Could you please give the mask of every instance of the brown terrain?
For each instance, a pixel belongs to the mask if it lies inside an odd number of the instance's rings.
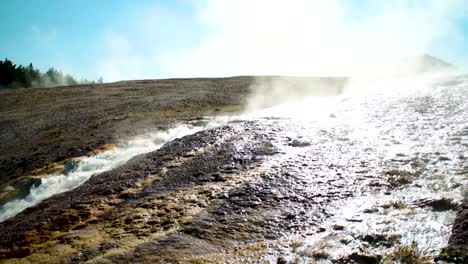
[[[453,113],[466,114],[462,103],[467,93],[459,87],[454,96],[388,99],[384,98],[342,101],[342,109],[328,118],[339,121],[335,127],[324,127],[287,120],[269,118],[235,122],[219,127],[202,131],[167,143],[159,150],[135,157],[122,166],[92,177],[76,189],[53,196],[0,224],[0,263],[170,263],[295,263],[305,259],[317,261],[327,259],[337,263],[392,263],[403,258],[402,253],[385,256],[375,252],[383,248],[388,251],[401,237],[390,233],[354,234],[347,225],[325,224],[345,202],[364,194],[392,194],[404,188],[420,188],[417,179],[433,179],[435,169],[440,169],[439,174],[466,175],[464,145],[468,143],[468,129],[453,122]],[[48,172],[50,164],[89,154],[120,139],[157,129],[163,129],[208,116],[241,113],[259,77],[245,77],[126,81],[108,84],[40,89],[13,89],[0,91],[0,191],[11,186],[21,192],[0,196],[0,205],[10,200],[26,196],[31,186],[41,183],[36,176]],[[438,197],[421,200],[415,195],[413,200],[402,204],[381,204],[357,213],[365,216],[374,214],[381,217],[410,208],[432,212],[458,212],[448,247],[438,257],[460,263],[466,260],[466,200],[461,206],[454,201]],[[339,258],[307,245],[306,236],[329,237],[344,245],[362,243]],[[357,105],[368,113],[368,122],[381,132],[376,139],[365,133],[356,133],[349,126]],[[331,95],[338,95],[347,81],[343,78],[291,79],[287,82],[300,85],[302,81],[318,86],[326,83]],[[388,158],[385,147],[400,146],[398,140],[413,139],[410,150]],[[441,142],[428,140],[436,125],[449,131]],[[363,219],[353,218],[344,220],[351,227]],[[268,85],[273,77],[261,77],[262,83]],[[457,156],[453,160],[447,159],[450,154]]]
[[[234,113],[242,111],[245,105],[245,101],[256,78],[251,76],[225,78],[204,78],[126,81],[97,85],[87,85],[68,87],[47,88],[9,89],[0,90],[0,163],[0,185],[11,180],[52,163],[71,157],[81,156],[118,139],[141,133],[149,129],[165,129],[177,123],[205,116]],[[301,78],[299,82],[332,83],[331,94],[338,94],[345,81],[345,78]],[[274,77],[260,77],[266,81]],[[298,78],[290,78],[292,82],[298,82]]]
[[[147,129],[167,128],[176,122],[222,112],[240,111],[245,97],[249,91],[249,86],[252,81],[252,77],[236,77],[234,78],[202,79],[186,79],[127,81],[98,85],[88,85],[69,87],[25,89],[8,89],[0,90],[0,161],[0,184],[29,173],[48,164],[70,157],[81,156],[97,148],[121,138],[140,133]]]

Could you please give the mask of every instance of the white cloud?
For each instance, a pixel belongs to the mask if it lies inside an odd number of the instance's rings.
[[[196,45],[192,43],[164,50],[164,55],[158,48],[138,49],[141,43],[124,35],[109,32],[105,38],[107,52],[97,65],[99,74],[107,81],[125,79],[167,77],[216,76],[269,74],[300,75],[348,75],[367,71],[371,65],[396,61],[403,57],[421,54],[435,49],[441,52],[450,54],[451,50],[464,46],[464,38],[460,31],[458,19],[468,13],[468,6],[461,0],[437,0],[415,1],[406,0],[384,1],[311,0],[239,0],[233,1],[207,0],[203,1],[186,1],[195,5],[204,35],[202,40]],[[155,28],[164,27],[168,14],[162,15],[157,8],[142,17],[140,22],[135,23],[143,40],[152,42]],[[184,30],[182,24],[171,29],[174,38]]]
[[[184,40],[187,34],[193,34],[189,31],[195,26],[186,23],[192,22],[189,18],[185,17],[186,13],[174,9],[170,9],[155,5],[151,7],[147,7],[138,14],[138,17],[131,19],[127,17],[129,21],[127,26],[118,29],[106,32],[102,38],[102,53],[96,64],[96,69],[98,74],[103,77],[105,81],[115,81],[129,79],[156,78],[164,76],[160,74],[164,69],[160,64],[162,56],[166,50],[175,50],[179,47],[184,46]]]
[[[250,0],[226,1],[208,0],[199,6],[200,17],[212,33],[195,49],[178,50],[164,58],[164,65],[168,67],[170,75],[179,76],[204,76],[250,74],[324,75],[347,75],[359,72],[367,66],[377,63],[384,63],[398,60],[402,57],[424,53],[443,41],[447,43],[458,38],[457,20],[467,9],[463,1],[394,1],[390,3],[386,1],[354,1],[334,0],[320,1],[298,0]]]
[[[137,79],[142,78],[144,58],[138,54],[129,41],[125,36],[109,32],[105,34],[104,41],[104,45],[106,49],[105,53],[102,59],[98,60],[96,67],[98,75],[102,77],[106,81],[116,81],[126,79]]]

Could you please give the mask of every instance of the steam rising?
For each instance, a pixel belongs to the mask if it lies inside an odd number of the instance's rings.
[[[286,1],[276,0],[253,0],[225,1],[207,0],[193,2],[201,24],[202,38],[197,44],[189,43],[185,47],[166,50],[159,56],[155,56],[154,50],[139,50],[134,39],[124,35],[114,34],[112,38],[106,38],[112,54],[99,63],[99,73],[107,80],[131,79],[136,76],[140,78],[171,77],[202,77],[245,75],[319,76],[323,77],[344,76],[366,76],[374,70],[399,61],[403,58],[428,53],[450,60],[454,58],[446,58],[446,54],[463,54],[465,41],[459,21],[468,11],[468,7],[462,0],[394,1],[356,1],[334,0],[321,1],[295,0]],[[147,28],[158,28],[161,24],[150,24]],[[155,71],[161,72],[159,76],[155,76]],[[130,63],[121,63],[129,59]],[[109,64],[113,67],[102,67]]]
[[[341,94],[348,80],[347,78],[322,78],[296,77],[267,76],[256,78],[254,82],[250,87],[251,93],[247,101],[247,112],[255,111],[279,105],[285,103],[297,103],[311,96],[324,96],[337,95]]]
[[[365,75],[377,65],[385,65],[398,62],[405,57],[428,53],[436,47],[455,48],[448,45],[447,40],[454,41],[461,47],[462,43],[458,43],[461,34],[456,24],[458,19],[467,8],[463,1],[399,1],[380,3],[361,1],[357,2],[336,0],[328,1],[309,1],[305,0],[285,1],[258,0],[254,1],[223,1],[207,0],[199,9],[200,16],[211,33],[201,43],[200,47],[179,52],[167,61],[173,67],[171,73],[178,76],[193,76],[266,75],[319,76],[324,77]]]
[[[397,79],[428,70],[425,60],[429,56],[419,56],[428,53],[445,59],[447,54],[463,54],[465,40],[463,36],[460,21],[468,11],[468,7],[462,0],[394,1],[389,2],[332,0],[323,1],[293,0],[289,1],[275,0],[253,0],[225,1],[207,0],[188,2],[194,5],[202,37],[198,43],[190,43],[166,50],[159,54],[156,48],[141,49],[134,37],[129,37],[117,32],[107,32],[104,39],[108,48],[106,57],[98,62],[98,73],[108,81],[128,79],[179,77],[209,77],[243,75],[270,76],[258,78],[252,86],[247,108],[249,112],[280,104],[301,101],[310,96],[381,90],[388,86]],[[158,9],[142,14],[142,21],[135,23],[144,29],[142,34],[151,35],[152,29],[161,27],[158,19],[146,19],[150,17],[165,18]],[[319,78],[288,77],[284,78],[278,76],[306,76]],[[437,63],[428,68],[441,68],[442,64]],[[192,26],[179,25],[181,31]],[[337,77],[353,77],[346,79]]]

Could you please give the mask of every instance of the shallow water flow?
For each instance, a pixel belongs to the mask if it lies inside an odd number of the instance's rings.
[[[398,263],[398,250],[410,250],[420,258],[430,260],[446,245],[457,207],[465,195],[468,182],[467,148],[468,144],[468,80],[464,78],[418,85],[414,90],[414,82],[397,84],[406,86],[384,93],[346,95],[323,98],[309,98],[236,117],[199,120],[169,131],[146,135],[118,144],[116,148],[77,160],[77,166],[71,166],[66,173],[45,177],[39,186],[33,188],[28,198],[14,201],[8,209],[11,215],[54,194],[70,190],[85,182],[84,188],[67,193],[76,198],[89,187],[88,197],[109,189],[108,180],[129,179],[138,171],[145,184],[135,183],[131,193],[127,184],[122,184],[117,206],[113,200],[106,201],[110,208],[98,224],[89,223],[85,229],[92,230],[99,224],[106,223],[100,234],[134,234],[144,244],[119,240],[114,245],[133,250],[126,257],[133,262],[138,255],[142,263],[153,257],[179,259],[184,251],[187,258],[198,258],[192,253],[200,251],[199,242],[205,243],[206,255],[201,256],[218,263],[258,262],[281,263],[348,263],[365,259],[369,263]],[[171,142],[165,149],[140,157],[139,161],[124,164],[133,156],[155,150],[173,139],[208,128],[230,123]],[[75,205],[89,200],[75,199],[65,206],[52,197],[52,208],[75,215]],[[119,170],[109,172],[105,179],[91,176],[122,165],[127,174],[121,175]],[[56,222],[46,212],[40,215],[53,226]],[[157,233],[169,227],[178,230],[173,233]],[[88,238],[82,237],[77,243],[82,244]],[[153,252],[161,252],[161,256],[155,256]],[[171,250],[185,248],[183,252]]]
[[[294,246],[288,249],[272,250],[266,259],[274,264],[280,258],[294,260],[299,263],[308,263],[313,260],[322,263],[331,263],[337,261],[351,261],[350,256],[356,259],[382,260],[386,263],[398,262],[398,250],[412,250],[412,254],[417,255],[422,259],[431,260],[447,244],[457,208],[467,193],[468,179],[468,164],[466,156],[468,145],[468,80],[460,79],[449,84],[445,82],[436,83],[413,90],[408,86],[406,93],[344,97],[316,103],[312,100],[290,107],[282,106],[286,109],[296,111],[286,112],[276,108],[271,110],[306,123],[313,128],[321,128],[323,132],[349,142],[346,149],[336,147],[330,151],[337,157],[344,156],[343,152],[357,151],[355,156],[363,160],[362,170],[356,179],[368,179],[364,189],[355,191],[354,196],[344,202],[338,204],[329,212],[332,216],[321,222],[319,228],[314,227],[291,242]],[[353,162],[348,159],[343,166],[343,177],[351,177]],[[325,104],[324,111],[321,115],[307,112],[307,109],[315,109],[319,103]],[[337,136],[337,129],[344,131],[343,135]]]
[[[156,132],[143,135],[131,139],[118,142],[114,148],[100,152],[94,155],[77,158],[73,159],[73,166],[65,173],[48,175],[42,178],[40,184],[32,187],[28,196],[23,199],[18,199],[5,203],[0,209],[0,222],[4,221],[14,216],[29,207],[33,206],[54,195],[71,190],[81,185],[94,175],[119,167],[135,156],[157,150],[166,143],[178,138],[195,133],[201,130],[222,125],[225,121],[221,119],[205,121],[202,126],[198,124],[192,125],[183,125],[164,131]]]

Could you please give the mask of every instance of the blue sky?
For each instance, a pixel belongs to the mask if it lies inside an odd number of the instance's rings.
[[[16,0],[14,1],[0,1],[0,16],[2,20],[0,24],[0,56],[9,58],[19,64],[26,64],[31,62],[37,67],[43,70],[53,66],[83,77],[94,79],[98,77],[95,67],[96,62],[108,49],[105,43],[106,34],[112,33],[121,34],[134,41],[137,50],[158,50],[162,52],[167,49],[176,47],[196,45],[202,35],[202,28],[197,26],[197,21],[193,7],[185,1],[154,1],[140,0],[136,1],[110,0],[82,0],[78,1],[46,0]],[[140,32],[141,26],[141,19],[146,13],[156,9],[161,13],[158,17],[154,17],[155,24],[151,32]]]
[[[467,8],[463,1],[438,0],[419,1],[395,1],[383,6],[373,1],[285,1],[280,4],[267,1],[253,1],[177,0],[156,1],[106,0],[17,0],[13,1],[0,1],[0,57],[7,57],[19,64],[32,63],[43,71],[52,66],[82,78],[95,79],[102,76],[109,81],[124,79],[230,75],[243,74],[296,74],[321,73],[317,69],[335,70],[337,64],[349,66],[364,56],[369,57],[369,62],[376,57],[394,58],[427,52],[464,68],[468,66],[466,47],[468,32]]]

